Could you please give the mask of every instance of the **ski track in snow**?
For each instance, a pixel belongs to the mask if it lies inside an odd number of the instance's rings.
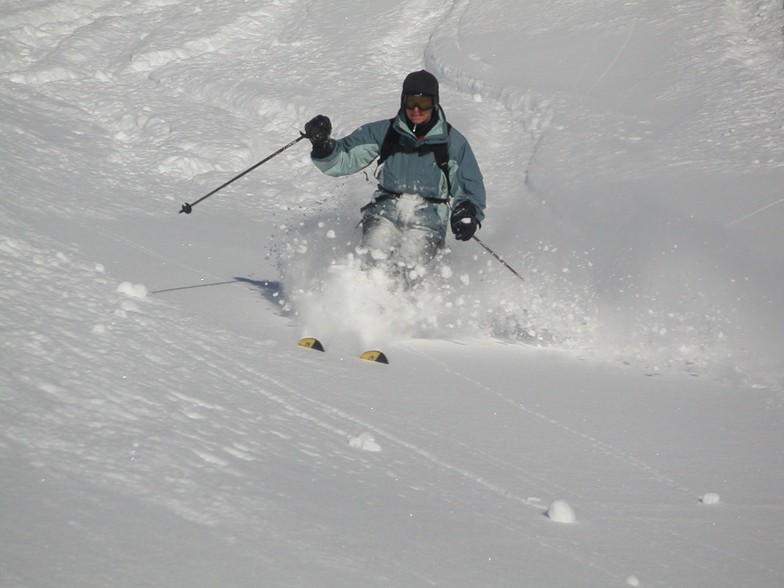
[[[695,563],[688,555],[695,545],[714,552],[723,559],[736,560],[741,565],[757,569],[775,575],[775,570],[758,564],[732,551],[719,548],[707,542],[688,537],[673,530],[668,521],[633,514],[610,503],[593,502],[575,488],[556,484],[524,470],[517,469],[514,476],[545,487],[551,496],[567,497],[579,501],[582,518],[604,519],[609,518],[627,519],[635,521],[648,532],[653,532],[658,538],[661,545],[666,545],[672,559],[682,558],[691,565]],[[530,408],[523,403],[509,398],[503,393],[492,389],[481,382],[464,375],[456,368],[423,351],[416,352],[430,363],[439,365],[443,372],[463,380],[487,397],[494,397],[518,411],[546,423],[559,431],[554,437],[563,438],[562,432],[577,439],[577,446],[588,445],[593,453],[600,453],[613,460],[617,460],[630,469],[640,471],[644,476],[681,494],[683,500],[694,502],[700,493],[684,485],[641,460],[591,435],[568,426],[542,412]],[[494,464],[498,471],[503,471],[510,466],[482,452],[482,462]],[[619,574],[623,567],[623,563],[606,556],[605,560]],[[545,508],[538,499],[526,499],[528,505]],[[524,430],[528,428],[524,422],[518,426]]]
[[[300,393],[291,387],[265,373],[250,366],[241,364],[234,359],[215,352],[223,360],[234,365],[237,370],[248,374],[248,379],[238,377],[235,370],[230,371],[231,377],[237,378],[241,387],[252,387],[254,382],[265,381],[282,391],[292,400],[287,400],[282,396],[265,389],[255,388],[258,392],[266,398],[283,406],[292,417],[310,422],[339,437],[349,439],[349,446],[354,438],[347,433],[347,429],[372,431],[375,437],[384,439],[391,444],[396,445],[444,471],[465,478],[493,495],[532,508],[541,515],[545,509],[538,499],[525,498],[482,477],[459,465],[439,457],[425,448],[379,427],[373,423],[359,418],[341,409]],[[514,529],[515,534],[523,534],[548,549],[555,551],[561,557],[566,557],[586,566],[603,571],[612,577],[621,577],[623,568],[620,562],[604,555],[605,565],[599,564],[595,555],[589,559],[573,551],[551,543],[515,524]],[[311,411],[298,408],[291,401],[295,399],[298,403],[307,405],[319,412],[321,416],[314,416]],[[510,525],[506,520],[496,519],[493,524],[504,526]],[[326,420],[337,420],[343,423],[341,427],[331,424]]]

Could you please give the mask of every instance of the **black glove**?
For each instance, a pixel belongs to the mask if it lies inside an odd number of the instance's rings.
[[[334,149],[335,141],[330,138],[332,127],[330,119],[324,115],[318,115],[305,124],[305,134],[312,144],[313,148],[311,155],[317,158],[323,158],[331,154]]]
[[[451,229],[457,240],[464,241],[470,240],[481,225],[477,219],[477,209],[472,203],[465,201],[455,206],[452,212],[451,219]]]

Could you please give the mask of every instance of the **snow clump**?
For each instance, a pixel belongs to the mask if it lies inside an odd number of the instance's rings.
[[[555,522],[571,524],[577,521],[576,515],[572,507],[566,502],[562,500],[555,500],[550,505],[546,512],[544,514],[551,520]]]
[[[372,435],[368,432],[364,432],[359,435],[350,438],[348,442],[351,447],[371,452],[380,452],[381,448]]]
[[[117,292],[133,298],[137,298],[142,299],[146,298],[148,292],[146,287],[142,284],[135,284],[126,281],[119,284],[116,290]]]
[[[700,500],[703,504],[710,505],[717,505],[720,501],[720,494],[712,492],[708,492],[703,495]]]

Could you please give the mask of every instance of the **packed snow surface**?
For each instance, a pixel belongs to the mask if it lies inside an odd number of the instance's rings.
[[[773,1],[518,0],[421,2],[36,0],[0,4],[0,243],[2,355],[0,366],[0,584],[3,588],[117,586],[372,586],[723,587],[784,585],[784,304],[784,192],[784,8]],[[524,278],[519,279],[476,242],[454,242],[404,290],[397,279],[358,267],[358,213],[375,187],[372,170],[339,180],[324,176],[309,162],[307,141],[299,142],[183,215],[178,211],[300,136],[304,123],[318,113],[331,116],[336,136],[396,113],[403,76],[423,67],[437,74],[448,120],[470,140],[484,174],[489,204],[479,238]],[[386,352],[390,365],[359,361],[368,348]],[[321,338],[325,353],[296,346],[303,335]]]

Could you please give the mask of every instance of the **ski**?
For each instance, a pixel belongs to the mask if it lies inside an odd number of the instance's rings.
[[[388,358],[386,356],[383,352],[376,350],[371,350],[365,352],[360,355],[360,359],[367,361],[376,362],[378,363],[389,364]]]
[[[323,346],[319,340],[314,338],[307,337],[301,339],[298,344],[299,346],[311,349],[314,349],[318,351],[324,352],[325,350]]]
[[[385,364],[389,364],[388,358],[382,351],[376,350],[369,350],[361,354],[359,358],[366,361]],[[324,346],[318,339],[310,337],[306,337],[301,339],[298,343],[298,346],[323,352],[326,351]]]

